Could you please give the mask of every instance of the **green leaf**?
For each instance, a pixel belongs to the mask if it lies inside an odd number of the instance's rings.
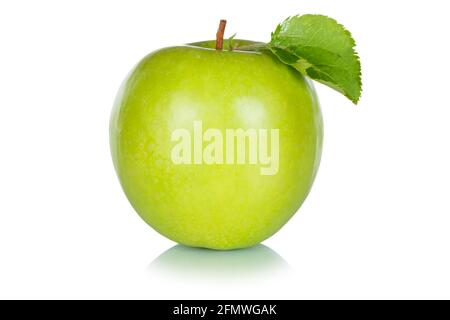
[[[358,56],[354,49],[355,43],[349,31],[333,19],[322,15],[309,15],[290,17],[280,24],[272,34],[269,49],[283,62],[295,68],[303,74],[340,92],[350,99],[353,103],[357,103],[361,94],[361,68]]]
[[[231,51],[235,49],[234,38],[236,37],[236,33],[233,34],[233,35],[228,38],[228,42],[229,50]]]

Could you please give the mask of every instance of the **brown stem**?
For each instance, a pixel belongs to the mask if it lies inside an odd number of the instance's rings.
[[[221,19],[220,22],[219,27],[216,34],[216,50],[222,50],[223,46],[223,40],[226,24],[226,20]]]

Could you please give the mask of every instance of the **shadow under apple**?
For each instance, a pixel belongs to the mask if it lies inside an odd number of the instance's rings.
[[[280,272],[285,272],[291,269],[285,260],[273,250],[261,244],[251,248],[227,251],[220,251],[198,248],[193,248],[180,245],[176,245],[164,252],[153,261],[149,266],[149,270],[157,273],[182,277],[208,277],[233,278],[263,276],[273,275]]]

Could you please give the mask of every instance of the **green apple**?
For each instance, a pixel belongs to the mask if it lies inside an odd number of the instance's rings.
[[[277,232],[298,210],[310,190],[317,171],[321,156],[323,129],[320,107],[312,83],[296,70],[280,61],[269,51],[242,51],[238,47],[258,45],[250,41],[234,40],[232,44],[225,40],[223,50],[215,50],[215,41],[209,41],[162,49],[148,55],[133,69],[124,82],[117,96],[110,123],[110,142],[114,165],[124,191],[132,205],[142,219],[164,236],[184,245],[224,250],[254,246]],[[239,133],[243,134],[243,153],[239,155],[239,145],[236,139],[234,145],[227,140],[238,138]],[[252,159],[251,151],[257,152]]]

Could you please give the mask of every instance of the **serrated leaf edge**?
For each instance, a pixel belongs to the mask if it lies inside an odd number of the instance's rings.
[[[279,23],[275,29],[271,34],[271,40],[273,39],[275,34],[281,30],[286,23],[290,20],[294,18],[299,18],[307,16],[314,16],[323,17],[329,19],[341,27],[345,34],[349,37],[352,51],[352,53],[356,59],[358,67],[357,81],[359,88],[359,95],[355,98],[350,97],[341,86],[334,84],[331,85],[330,83],[325,81],[321,81],[318,79],[312,79],[318,82],[322,83],[336,90],[336,86],[341,90],[337,90],[349,99],[356,105],[360,99],[363,91],[362,84],[362,69],[361,65],[360,58],[355,48],[356,46],[356,42],[353,37],[351,33],[345,26],[341,24],[336,20],[328,16],[319,14],[307,14],[303,15],[297,14],[299,15],[290,16],[283,21],[284,22]],[[269,48],[272,53],[276,55],[271,48],[276,46],[272,46],[269,42]],[[294,55],[298,57],[299,56],[293,53],[289,49],[289,53]],[[285,50],[289,48],[283,48],[278,46],[278,48]],[[309,62],[308,60],[303,57],[299,57],[305,60]],[[296,69],[297,70],[303,74],[300,70]],[[309,77],[306,73],[304,75]]]

